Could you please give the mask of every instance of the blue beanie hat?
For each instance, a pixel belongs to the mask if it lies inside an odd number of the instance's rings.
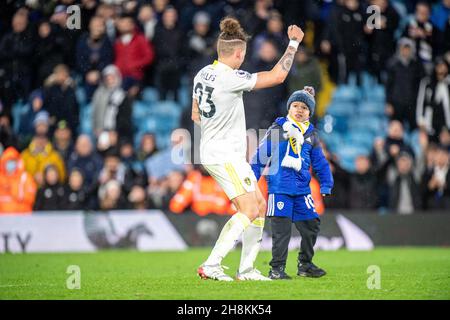
[[[304,88],[303,90],[299,90],[292,93],[288,100],[287,105],[287,109],[289,112],[290,105],[294,102],[299,101],[297,102],[302,102],[306,104],[310,111],[310,117],[312,117],[314,113],[315,109],[315,99],[313,95],[306,90]]]

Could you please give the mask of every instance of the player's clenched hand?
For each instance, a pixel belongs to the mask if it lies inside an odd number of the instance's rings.
[[[288,28],[288,36],[290,40],[295,40],[299,42],[302,42],[304,35],[304,33],[301,28],[296,25],[290,25]]]

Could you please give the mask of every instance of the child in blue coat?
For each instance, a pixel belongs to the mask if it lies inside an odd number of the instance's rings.
[[[290,279],[285,270],[289,242],[291,235],[291,224],[294,223],[302,238],[300,251],[298,257],[298,276],[321,277],[327,273],[312,263],[314,252],[313,248],[319,231],[320,219],[315,209],[309,185],[311,178],[310,169],[311,165],[320,180],[320,187],[322,195],[330,195],[333,185],[333,179],[329,165],[322,151],[317,131],[309,121],[315,110],[314,88],[306,86],[303,90],[295,91],[290,97],[287,103],[287,116],[276,119],[261,142],[251,162],[255,176],[259,179],[264,169],[268,184],[268,197],[267,216],[271,220],[272,234],[272,258],[270,265],[269,277],[273,279]]]

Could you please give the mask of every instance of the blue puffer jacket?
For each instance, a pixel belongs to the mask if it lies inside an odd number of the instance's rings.
[[[304,135],[305,140],[301,150],[302,166],[300,172],[290,168],[282,167],[281,163],[286,152],[288,140],[283,137],[284,132],[282,126],[286,120],[285,116],[276,119],[261,142],[251,162],[252,168],[258,180],[267,164],[269,171],[265,173],[268,184],[268,189],[269,193],[293,195],[299,195],[310,194],[311,191],[309,186],[311,178],[310,169],[311,164],[320,181],[320,190],[322,194],[330,194],[334,183],[331,171],[328,163],[322,151],[317,131],[311,123]]]

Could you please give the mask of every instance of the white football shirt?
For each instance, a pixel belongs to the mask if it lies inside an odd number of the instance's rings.
[[[247,142],[246,137],[246,125],[243,98],[243,91],[251,91],[255,86],[257,79],[257,73],[251,74],[245,71],[239,70],[235,70],[223,63],[216,61],[214,63],[205,67],[198,72],[194,79],[193,86],[193,98],[198,101],[201,118],[201,126],[200,159],[202,164],[221,164],[229,162],[233,160],[242,160],[246,161]]]

